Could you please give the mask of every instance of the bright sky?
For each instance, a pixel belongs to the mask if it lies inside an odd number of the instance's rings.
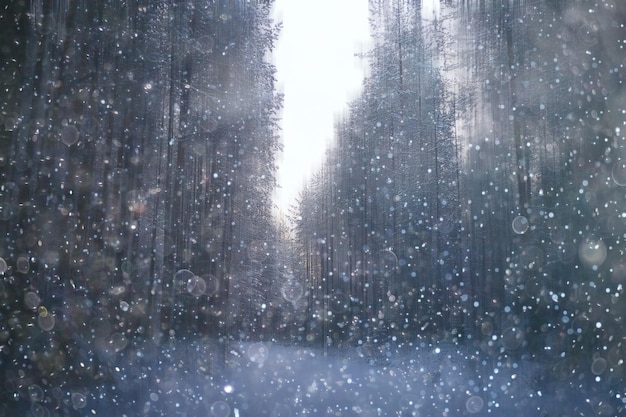
[[[369,41],[368,0],[275,0],[275,20],[283,22],[283,28],[274,53],[274,61],[277,68],[278,89],[285,95],[281,126],[284,151],[279,160],[277,206],[282,213],[287,214],[290,206],[294,205],[306,180],[320,166],[325,150],[333,136],[335,120],[349,102],[357,96],[360,90],[367,66],[365,60],[354,55],[367,51]]]

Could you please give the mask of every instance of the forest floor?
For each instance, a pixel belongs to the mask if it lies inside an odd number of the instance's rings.
[[[499,360],[465,346],[444,343],[399,349],[387,344],[374,348],[326,349],[289,346],[266,342],[237,342],[229,345],[226,366],[216,364],[215,346],[202,342],[173,343],[158,348],[151,360],[144,355],[144,380],[138,385],[136,379],[126,377],[126,395],[133,391],[132,398],[139,414],[150,416],[262,416],[281,417],[316,416],[508,416],[622,415],[625,406],[606,381],[598,381],[584,374],[579,378],[555,379],[550,376],[551,367],[524,358]]]

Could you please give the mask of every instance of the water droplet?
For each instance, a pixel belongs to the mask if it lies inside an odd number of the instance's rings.
[[[613,180],[617,185],[622,186],[626,186],[626,161],[618,161],[613,165],[612,172],[612,176]]]
[[[11,131],[15,130],[20,122],[20,118],[18,114],[14,113],[8,113],[4,118],[4,124],[5,128],[7,131]]]
[[[383,249],[374,254],[372,261],[373,261],[376,273],[383,274],[381,275],[387,276],[396,270],[398,266],[398,260],[396,254],[390,249]]]
[[[204,294],[207,288],[206,281],[205,283],[204,279],[198,276],[193,276],[187,280],[187,290],[192,296],[199,297]]]
[[[61,130],[60,135],[61,141],[68,146],[75,144],[78,140],[79,136],[79,132],[77,128],[73,125],[64,126]]]
[[[248,358],[253,362],[260,364],[263,364],[269,355],[269,350],[265,344],[261,343],[254,343],[250,345],[247,351]]]
[[[466,408],[469,413],[477,413],[482,409],[484,405],[484,401],[481,397],[477,396],[471,396],[466,402]]]
[[[109,346],[113,351],[117,353],[124,349],[127,345],[128,342],[126,338],[122,333],[116,332],[111,335],[109,339]]]
[[[49,416],[49,412],[47,408],[37,403],[33,403],[31,406],[31,412],[33,416],[34,417],[45,417]]]
[[[592,373],[595,375],[599,375],[605,372],[605,371],[607,367],[607,361],[603,358],[597,358],[592,362],[591,369]]]
[[[18,272],[23,273],[28,273],[30,266],[29,261],[27,257],[22,256],[18,258],[16,262],[16,268]]]
[[[3,258],[0,257],[0,273],[3,274],[8,270],[8,266],[6,262]]]
[[[607,254],[607,250],[606,246],[602,240],[598,239],[591,238],[587,238],[580,244],[579,249],[579,256],[581,260],[586,266],[591,267],[597,267],[601,265],[605,261]]]
[[[84,394],[77,392],[75,392],[71,394],[71,400],[72,404],[75,409],[80,409],[85,407],[87,402],[86,398]]]
[[[195,274],[191,271],[187,269],[179,269],[174,275],[174,284],[176,289],[177,287],[179,292],[187,291],[188,287],[188,282],[195,277]]]
[[[204,274],[206,275],[202,275],[202,279],[203,279],[206,285],[205,294],[209,296],[211,296],[217,293],[219,288],[219,283],[216,277],[210,274]]]
[[[130,308],[129,303],[123,300],[121,301],[120,302],[120,309],[125,312],[127,312],[129,309]]]
[[[214,116],[205,113],[201,117],[199,123],[200,128],[206,132],[213,132],[217,129],[218,123],[217,118]]]
[[[28,393],[31,401],[36,402],[38,402],[43,401],[44,397],[44,393],[42,388],[39,386],[35,384],[28,386]]]
[[[292,303],[296,303],[302,296],[304,292],[304,289],[302,284],[294,279],[290,279],[281,287],[281,293],[286,300]]]
[[[55,320],[54,315],[48,313],[47,309],[44,307],[40,307],[40,311],[37,319],[37,323],[40,328],[45,331],[49,331],[53,329],[55,325]]]
[[[215,417],[228,417],[230,414],[230,407],[226,402],[222,401],[216,401],[211,405],[210,410],[211,414]]]
[[[266,242],[258,241],[254,241],[249,244],[247,252],[250,259],[254,261],[260,261],[265,258],[268,254],[268,246]]]
[[[62,389],[58,387],[53,387],[51,390],[52,397],[57,400],[61,400],[64,396],[64,393]]]
[[[512,222],[512,227],[513,231],[517,234],[524,234],[529,228],[529,222],[527,218],[523,216],[519,216],[515,217]]]
[[[584,23],[576,29],[576,36],[577,40],[581,43],[581,45],[589,47],[595,45],[597,42],[597,33],[598,29],[597,25],[593,24]]]
[[[27,308],[30,309],[36,309],[41,301],[40,297],[34,292],[30,291],[32,292],[27,292],[24,297],[24,302]]]
[[[524,334],[519,328],[511,327],[510,328],[504,329],[502,333],[501,342],[504,348],[510,350],[514,350],[520,347],[524,339]]]
[[[133,270],[133,266],[131,262],[127,261],[123,261],[121,265],[121,271],[125,274],[131,274]]]
[[[116,285],[118,286],[111,287],[109,290],[109,294],[115,296],[121,295],[121,294],[125,293],[126,289],[127,288],[123,285]]]

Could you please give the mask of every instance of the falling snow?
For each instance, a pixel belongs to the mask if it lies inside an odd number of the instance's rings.
[[[5,2],[0,17],[0,416],[320,416],[617,416],[626,414],[626,298],[626,173],[624,63],[626,9],[620,1],[576,2],[443,2],[371,1],[369,9],[371,49],[348,52],[369,67],[360,91],[336,117],[334,134],[325,155],[288,213],[275,211],[283,104],[294,103],[279,93],[271,57],[282,31],[270,1],[80,2],[34,0]],[[311,40],[324,31],[324,20],[312,18]],[[322,74],[310,65],[298,76],[305,82]],[[337,62],[320,59],[325,74],[333,74]],[[312,4],[322,17],[333,12]]]

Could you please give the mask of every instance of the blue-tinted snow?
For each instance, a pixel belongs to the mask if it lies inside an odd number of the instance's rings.
[[[124,364],[117,367],[116,381],[84,393],[86,401],[84,409],[96,415],[193,416],[270,416],[274,417],[297,416],[506,416],[617,415],[624,410],[619,391],[612,389],[610,381],[593,381],[593,375],[567,375],[559,363],[539,363],[523,357],[514,359],[512,355],[502,355],[500,361],[469,346],[440,343],[436,345],[418,342],[412,346],[396,346],[392,343],[371,344],[349,349],[324,349],[289,346],[267,342],[232,342],[227,347],[226,366],[219,365],[223,359],[219,353],[223,346],[208,340],[194,342],[178,341],[159,346],[146,346],[136,349],[129,348],[124,353]]]

